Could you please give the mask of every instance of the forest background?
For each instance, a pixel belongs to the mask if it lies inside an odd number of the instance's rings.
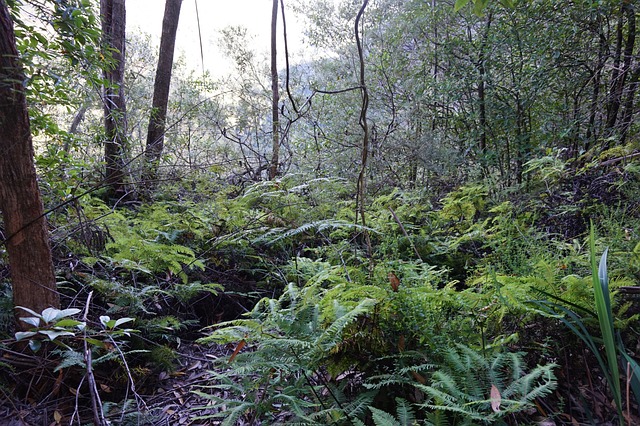
[[[525,1],[395,0],[271,2],[269,53],[254,50],[249,29],[238,26],[220,28],[220,49],[233,66],[223,77],[192,69],[173,51],[182,0],[166,0],[160,48],[145,34],[127,33],[125,0],[1,0],[0,9],[0,197],[1,370],[2,415],[9,424],[334,424],[339,425],[486,424],[637,424],[640,405],[638,305],[640,262],[638,96],[640,48],[636,43],[638,4],[627,0]],[[303,21],[312,55],[290,56],[285,23],[294,18]]]

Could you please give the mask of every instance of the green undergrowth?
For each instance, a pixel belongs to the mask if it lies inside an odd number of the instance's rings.
[[[501,424],[554,414],[540,407],[560,407],[566,401],[551,391],[568,385],[558,373],[558,361],[581,346],[581,340],[562,329],[564,316],[576,313],[585,331],[597,337],[599,322],[595,311],[590,254],[586,234],[567,238],[545,227],[549,217],[536,207],[537,197],[517,201],[484,185],[463,186],[436,200],[423,191],[395,189],[371,199],[366,212],[366,227],[356,223],[351,189],[345,181],[332,179],[305,180],[300,176],[289,176],[278,181],[257,183],[244,188],[224,187],[206,197],[183,197],[179,203],[169,199],[185,193],[179,186],[165,187],[155,203],[123,208],[110,207],[98,198],[86,197],[57,214],[56,220],[69,220],[68,226],[54,229],[55,250],[67,259],[57,264],[62,294],[77,304],[92,290],[96,314],[135,318],[137,333],[122,343],[130,350],[133,368],[171,370],[177,359],[174,351],[186,336],[195,336],[206,325],[200,344],[225,344],[235,349],[211,370],[209,384],[198,389],[197,394],[228,409],[212,416],[230,426],[238,421],[293,424]],[[634,286],[640,273],[640,221],[630,209],[593,204],[591,212],[598,221],[594,250],[600,253],[609,246],[609,288],[611,292],[611,317],[621,342],[629,348],[638,335],[635,302],[617,294],[618,288]],[[372,244],[366,247],[365,232]]]
[[[586,236],[567,240],[536,228],[539,215],[508,200],[493,200],[483,186],[463,187],[435,203],[418,192],[395,191],[374,200],[366,218],[375,257],[369,259],[357,236],[366,230],[347,223],[355,217],[350,210],[336,202],[331,220],[316,217],[302,225],[298,214],[266,232],[253,243],[295,254],[288,263],[280,264],[273,280],[280,280],[285,289],[281,297],[262,299],[245,318],[216,325],[201,342],[232,343],[237,351],[222,365],[234,379],[221,380],[220,373],[211,373],[221,383],[198,391],[214,400],[222,388],[236,395],[226,425],[243,418],[278,423],[282,412],[288,412],[290,424],[394,424],[391,419],[412,418],[431,424],[499,424],[505,416],[544,416],[539,404],[557,385],[554,362],[563,344],[541,330],[558,328],[557,316],[533,302],[548,299],[564,306],[581,310],[585,328],[596,331],[598,323],[593,307],[594,294]],[[635,245],[613,238],[598,239],[595,246],[615,245],[621,259],[611,281],[615,327],[629,337],[636,335],[637,314],[632,312],[632,303],[615,297],[615,288],[633,285]],[[267,204],[274,205],[279,196],[291,201],[290,194],[270,195]],[[608,228],[622,217],[611,213]],[[471,374],[478,374],[477,382],[467,383]]]

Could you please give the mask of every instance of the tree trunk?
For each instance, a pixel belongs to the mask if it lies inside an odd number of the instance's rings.
[[[158,166],[163,152],[165,126],[171,79],[176,36],[182,0],[166,0],[158,62],[156,73],[153,98],[148,130],[145,155],[148,162],[144,179],[146,188],[153,188],[153,182],[157,177]]]
[[[100,8],[103,36],[103,48],[105,52],[105,57],[111,58],[112,62],[103,71],[106,84],[103,88],[104,120],[105,134],[105,157],[106,169],[105,184],[108,190],[108,199],[119,200],[127,196],[125,164],[126,128],[126,104],[124,94],[125,42],[125,33],[126,17],[125,0],[100,0]]]
[[[620,143],[623,145],[626,143],[631,125],[633,121],[634,111],[634,101],[640,80],[640,65],[637,64],[630,77],[626,96],[625,107],[621,125],[621,139]]]
[[[366,171],[368,163],[369,149],[369,130],[367,116],[369,101],[368,89],[366,84],[365,73],[364,50],[363,44],[361,39],[359,26],[369,0],[363,0],[362,5],[356,17],[354,29],[359,61],[359,82],[362,99],[359,124],[363,132],[360,171],[358,176],[356,192],[356,211],[355,220],[357,224],[359,213],[362,226],[366,228],[365,206],[366,184]],[[372,260],[372,248],[370,238],[368,231],[364,228],[363,233],[369,259]]]
[[[585,151],[589,150],[593,142],[595,142],[598,138],[598,132],[596,128],[596,119],[600,102],[600,88],[603,69],[607,59],[608,42],[604,33],[602,16],[598,14],[596,23],[598,30],[599,45],[598,52],[598,59],[595,66],[593,75],[591,79],[593,82],[593,87],[590,108],[589,120],[585,137]]]
[[[609,132],[609,136],[613,134],[619,122],[619,114],[625,85],[632,61],[636,35],[636,28],[635,9],[629,2],[623,1],[617,28],[616,53],[614,60],[609,98],[607,106],[607,116],[606,127]],[[624,52],[622,52],[622,39],[623,27],[627,28],[627,36],[624,45]],[[606,139],[603,149],[609,148],[610,143],[608,139]],[[626,26],[624,25],[623,16],[627,16],[627,22]]]
[[[34,155],[27,107],[23,84],[25,77],[18,56],[12,22],[5,1],[0,1],[0,153],[0,207],[5,227],[5,242],[8,254],[11,273],[14,306],[22,306],[40,312],[48,307],[59,308],[59,296],[57,292],[48,232],[39,191],[33,159]],[[18,322],[18,328],[25,329],[26,324]],[[16,312],[17,316],[23,316],[25,312]]]
[[[486,60],[487,42],[492,21],[492,13],[489,13],[486,22],[485,30],[482,35],[479,56],[477,66],[479,76],[478,83],[477,92],[479,107],[479,125],[480,129],[479,140],[479,148],[482,162],[484,163],[487,149],[487,126],[488,128],[486,110],[486,82],[487,78],[486,65]]]
[[[277,26],[278,4],[278,0],[273,0],[271,27],[271,71],[272,93],[272,157],[269,169],[269,180],[275,179],[278,174],[279,162],[280,139],[279,132],[279,113],[278,109],[279,97],[278,70],[277,69]]]

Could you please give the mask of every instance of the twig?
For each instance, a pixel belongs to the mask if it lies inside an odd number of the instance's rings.
[[[601,166],[608,166],[616,164],[620,162],[640,156],[640,152],[636,152],[631,154],[611,159],[604,161],[599,164]]]
[[[423,260],[420,255],[416,247],[413,242],[410,238],[403,225],[397,216],[394,210],[389,206],[388,208],[397,224],[398,224],[403,234],[407,239],[411,245],[418,259],[421,261]]]
[[[79,400],[80,392],[78,391],[82,386],[84,382],[85,378],[85,376],[83,376],[80,381],[80,382],[77,387],[77,389],[75,393],[75,406],[74,411],[71,417],[69,424],[72,425],[74,421],[76,415],[78,415],[78,425],[81,425],[80,417],[78,407],[79,409]]]
[[[86,325],[83,331],[84,337],[83,341],[84,347],[84,358],[86,366],[86,376],[88,381],[91,398],[92,408],[94,419],[95,426],[106,426],[107,422],[102,411],[102,404],[93,373],[92,366],[92,354],[87,341]],[[87,298],[85,309],[83,316],[83,322],[87,323],[88,312],[93,292],[91,290]]]
[[[120,348],[111,335],[107,334],[107,336],[118,352],[120,356],[130,382],[129,386],[136,400],[139,413],[144,407],[144,410],[148,410],[147,405],[141,396],[137,392],[135,386],[134,380],[127,362],[124,354]]]

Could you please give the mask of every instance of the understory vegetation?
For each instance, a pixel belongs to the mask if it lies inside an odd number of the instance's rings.
[[[34,76],[28,87],[38,171],[61,307],[39,311],[13,305],[9,259],[0,221],[0,396],[0,417],[32,424],[353,425],[640,425],[640,142],[634,104],[640,71],[640,56],[633,42],[637,6],[628,2],[566,2],[476,2],[476,13],[463,2],[378,0],[365,9],[364,60],[353,40],[353,22],[368,2],[306,2],[295,9],[309,25],[309,42],[328,54],[283,69],[279,157],[276,177],[266,176],[272,163],[273,119],[270,114],[269,71],[249,46],[245,29],[222,30],[222,45],[236,67],[230,76],[218,79],[188,71],[183,58],[175,62],[164,147],[153,181],[148,180],[143,134],[149,120],[156,49],[148,38],[129,34],[126,81],[128,125],[123,145],[124,193],[112,192],[104,174],[101,84],[90,36],[67,33],[83,51],[71,61],[54,56],[68,39],[48,40],[22,20],[22,2],[10,2],[26,67]],[[610,74],[616,66],[630,72],[619,92],[617,122],[608,103],[619,77]],[[80,16],[95,14],[93,1],[62,2]],[[360,59],[367,85],[354,77]],[[80,111],[77,128],[65,130]],[[16,327],[14,311],[24,324]]]
[[[610,364],[595,362],[605,356],[596,308],[590,256],[609,248],[611,311],[621,365],[622,398],[635,419],[636,389],[637,299],[623,289],[636,286],[639,271],[638,242],[625,235],[638,227],[638,220],[628,208],[592,204],[596,251],[589,252],[588,224],[571,240],[543,224],[547,212],[536,209],[537,195],[515,202],[478,184],[463,186],[437,200],[420,190],[393,190],[370,200],[366,228],[353,224],[354,206],[345,181],[334,179],[306,180],[293,175],[275,181],[251,184],[238,195],[223,191],[210,198],[113,210],[93,196],[51,217],[59,286],[66,305],[85,309],[89,293],[93,319],[86,328],[59,319],[33,324],[56,346],[34,353],[48,362],[40,368],[51,373],[51,382],[35,389],[20,379],[21,367],[5,365],[5,377],[14,377],[24,397],[45,399],[55,383],[63,382],[67,393],[79,388],[86,365],[81,350],[89,343],[96,373],[117,372],[99,379],[116,403],[133,382],[151,386],[149,375],[170,374],[179,366],[180,346],[197,338],[197,346],[224,345],[227,356],[212,361],[205,380],[190,386],[204,406],[224,406],[224,410],[192,417],[197,425],[216,420],[229,425],[257,422],[295,424],[500,424],[589,421],[615,417]],[[369,231],[373,254],[370,258],[359,237]],[[19,338],[40,342],[33,332]],[[162,189],[168,193],[182,190],[174,185]],[[557,211],[570,221],[573,212]],[[5,392],[18,390],[5,381]],[[16,346],[5,339],[6,348]]]

